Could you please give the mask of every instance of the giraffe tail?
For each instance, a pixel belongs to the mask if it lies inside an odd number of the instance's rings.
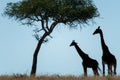
[[[102,71],[98,65],[98,70],[99,70],[101,74],[102,72]]]

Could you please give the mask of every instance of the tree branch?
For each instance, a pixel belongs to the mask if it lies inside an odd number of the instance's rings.
[[[49,30],[49,33],[51,33],[58,23],[61,23],[57,21],[56,21],[54,22],[53,22]]]
[[[36,18],[36,19],[32,17],[27,17],[31,20],[36,21],[38,21],[36,22],[41,21],[40,19],[35,16]]]
[[[47,31],[44,26],[44,22],[45,21],[41,20],[42,29],[47,33]]]
[[[50,30],[48,26],[48,19],[46,19],[46,29],[49,31]]]

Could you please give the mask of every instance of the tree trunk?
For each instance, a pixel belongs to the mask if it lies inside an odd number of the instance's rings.
[[[45,38],[50,35],[55,27],[59,22],[54,22],[51,26],[49,30],[49,32],[46,32],[45,30],[45,32],[39,41],[35,50],[33,57],[33,62],[31,72],[31,76],[35,76],[36,75],[37,63],[37,57],[42,44]]]
[[[31,72],[31,76],[35,76],[36,75],[37,63],[37,57],[41,46],[44,40],[48,35],[47,33],[44,33],[40,40],[39,41],[36,48],[34,53],[33,56],[33,60]]]

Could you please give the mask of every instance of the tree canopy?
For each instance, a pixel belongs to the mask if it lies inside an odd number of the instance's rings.
[[[17,20],[22,21],[20,20],[25,20],[25,23],[30,24],[36,21],[41,21],[41,20],[46,22],[50,20],[54,21],[58,21],[58,22],[66,24],[70,24],[76,22],[81,23],[79,24],[83,23],[87,23],[90,20],[98,16],[99,16],[99,14],[95,5],[94,5],[92,0],[24,0],[14,3],[8,3],[4,13],[10,17],[10,18],[12,17],[16,19]]]

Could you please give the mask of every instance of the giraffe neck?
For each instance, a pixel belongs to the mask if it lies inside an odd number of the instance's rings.
[[[87,54],[86,54],[81,50],[77,44],[75,45],[74,45],[80,57],[83,59],[85,58]]]
[[[103,34],[102,30],[100,34],[101,41],[101,45],[103,52],[103,53],[107,51],[109,51],[107,45],[105,43],[103,35]]]

